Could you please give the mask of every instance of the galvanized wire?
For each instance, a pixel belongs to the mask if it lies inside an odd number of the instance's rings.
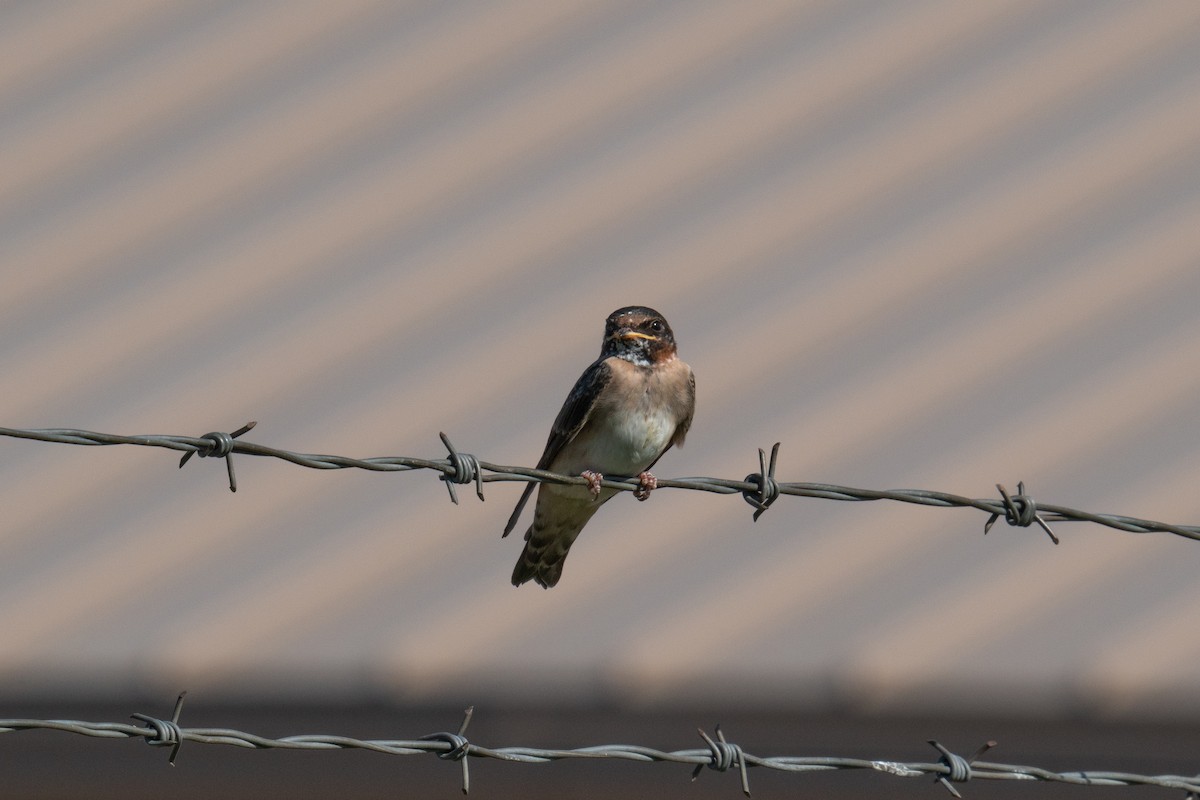
[[[774,474],[779,450],[778,442],[772,450],[769,465],[764,450],[759,450],[759,471],[739,480],[708,477],[658,478],[656,487],[703,491],[721,494],[739,494],[755,508],[755,520],[782,495],[856,502],[886,500],[940,508],[974,508],[989,514],[985,533],[998,518],[1016,526],[1038,525],[1058,544],[1048,522],[1084,521],[1131,533],[1167,533],[1200,541],[1200,526],[1172,524],[1123,515],[1090,512],[1056,504],[1035,503],[1019,482],[1016,495],[997,484],[1001,497],[976,499],[944,492],[918,489],[871,490],[821,483],[776,481]],[[201,437],[174,435],[118,435],[74,429],[24,429],[0,428],[0,435],[30,440],[90,446],[131,445],[162,448],[184,452],[180,467],[192,456],[225,458],[232,491],[236,491],[231,455],[240,454],[275,458],[313,469],[359,469],[383,472],[427,470],[439,471],[454,503],[458,502],[455,484],[475,483],[478,499],[483,500],[483,483],[500,481],[541,482],[588,485],[586,478],[524,467],[493,464],[456,450],[444,433],[440,435],[450,457],[433,459],[399,456],[364,458],[300,453],[236,439],[256,425],[252,422],[232,434],[215,432]],[[601,486],[620,491],[637,491],[641,485],[636,477],[604,477]]]
[[[439,758],[461,762],[463,794],[469,792],[468,758],[488,758],[519,764],[541,764],[567,759],[590,759],[681,764],[693,767],[693,781],[705,767],[719,771],[738,770],[743,793],[750,795],[747,769],[756,767],[795,773],[866,770],[897,777],[932,776],[956,796],[960,796],[955,784],[961,785],[973,779],[1053,782],[1089,786],[1152,786],[1187,792],[1189,798],[1200,795],[1200,777],[1172,775],[1149,775],[1105,770],[1055,771],[1033,766],[978,761],[978,757],[996,743],[990,741],[969,757],[959,756],[935,741],[927,742],[941,754],[937,762],[919,762],[827,756],[759,756],[745,752],[739,745],[727,741],[718,725],[715,738],[700,730],[705,747],[667,751],[637,745],[611,744],[565,749],[552,749],[518,746],[489,747],[470,742],[465,735],[474,708],[469,708],[457,733],[439,732],[412,739],[364,739],[328,734],[306,734],[273,738],[226,728],[188,728],[178,725],[182,694],[169,721],[138,713],[132,716],[145,724],[67,720],[0,719],[0,733],[28,730],[51,730],[99,738],[142,738],[151,746],[172,747],[171,764],[183,743],[215,744],[254,749],[326,750],[359,749],[391,755],[436,754]]]

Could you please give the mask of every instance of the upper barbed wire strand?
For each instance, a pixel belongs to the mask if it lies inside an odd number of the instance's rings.
[[[1090,512],[1056,504],[1038,503],[1034,516],[1018,520],[1013,514],[1013,502],[1033,503],[1021,490],[1014,496],[977,499],[934,490],[912,489],[871,490],[823,483],[777,481],[772,475],[750,474],[751,481],[710,477],[658,478],[657,487],[742,495],[762,512],[763,487],[772,485],[783,495],[855,502],[886,500],[933,507],[974,508],[1013,524],[1035,520],[1046,522],[1083,521],[1130,533],[1167,533],[1193,540],[1200,540],[1200,526],[1172,524],[1124,515]],[[587,485],[585,478],[524,467],[496,464],[454,450],[449,458],[434,459],[400,456],[357,458],[335,455],[301,453],[238,439],[233,441],[226,455],[241,454],[273,458],[314,469],[358,469],[383,472],[434,470],[453,481],[484,483],[515,481]],[[206,453],[213,449],[213,433],[202,437],[174,435],[121,435],[66,428],[40,429],[0,428],[0,435],[29,440],[89,446],[128,445],[165,448],[178,451]],[[601,486],[621,491],[635,491],[640,487],[637,477],[604,477]]]

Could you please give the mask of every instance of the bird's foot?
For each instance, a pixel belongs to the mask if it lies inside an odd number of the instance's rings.
[[[592,499],[595,500],[599,497],[601,490],[601,482],[603,479],[603,474],[590,470],[586,470],[580,474],[587,482],[587,486]]]
[[[658,482],[656,477],[648,471],[644,471],[638,475],[639,487],[634,490],[634,495],[637,500],[644,501],[648,499],[652,491],[657,488]]]

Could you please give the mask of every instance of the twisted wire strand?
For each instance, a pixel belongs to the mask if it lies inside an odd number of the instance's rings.
[[[1001,498],[970,498],[945,492],[919,489],[873,490],[821,483],[776,481],[773,476],[778,444],[772,454],[770,472],[754,473],[741,480],[710,477],[658,478],[657,487],[742,495],[757,508],[755,519],[779,495],[785,495],[854,502],[885,500],[939,508],[974,508],[1013,524],[1026,525],[1035,520],[1049,530],[1045,522],[1084,521],[1131,533],[1165,533],[1200,541],[1200,526],[1172,524],[1124,515],[1090,512],[1056,504],[1036,503],[1022,491],[1011,497],[1001,488]],[[224,442],[228,450],[218,458],[238,454],[274,458],[313,469],[359,469],[381,472],[428,470],[439,472],[449,488],[455,483],[476,483],[478,496],[482,499],[482,483],[516,481],[587,485],[585,478],[529,468],[491,463],[452,449],[448,458],[433,459],[399,456],[360,458],[333,455],[300,453],[237,439]],[[75,429],[26,429],[0,428],[0,435],[29,440],[89,446],[132,445],[210,454],[214,446],[213,433],[202,437],[171,435],[119,435]],[[604,477],[601,486],[621,491],[637,491],[640,485],[636,477]],[[1014,501],[1019,501],[1025,518],[1015,519],[1013,513]]]
[[[518,746],[488,747],[471,743],[460,734],[434,734],[419,739],[364,739],[328,734],[308,734],[271,738],[228,728],[191,728],[175,726],[179,742],[162,741],[162,721],[137,714],[146,724],[66,720],[0,719],[0,733],[42,729],[100,738],[141,738],[154,745],[189,742],[257,749],[322,750],[360,749],[390,755],[416,755],[429,753],[465,762],[470,756],[523,764],[540,764],[569,759],[600,759],[655,763],[678,763],[698,768],[709,767],[723,771],[742,765],[796,773],[831,771],[868,770],[898,777],[930,776],[950,780],[1009,780],[1051,782],[1090,786],[1151,786],[1200,794],[1200,776],[1152,775],[1106,770],[1058,772],[1034,766],[974,761],[964,775],[958,756],[944,756],[940,762],[912,762],[827,756],[758,756],[747,752],[718,734],[719,740],[737,758],[721,758],[721,746],[667,751],[637,745],[611,744],[568,749],[550,749]],[[749,790],[743,771],[742,790]],[[702,733],[707,744],[713,739]]]

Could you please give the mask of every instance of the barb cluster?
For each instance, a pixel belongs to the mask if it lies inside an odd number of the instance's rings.
[[[997,484],[1001,498],[974,499],[944,492],[915,489],[872,490],[817,483],[776,481],[775,472],[780,444],[775,443],[768,462],[765,452],[759,449],[759,471],[741,480],[704,477],[657,479],[657,487],[740,495],[755,508],[755,521],[782,495],[856,502],[886,500],[942,508],[975,508],[989,515],[984,533],[1001,517],[1010,525],[1026,527],[1037,523],[1057,545],[1058,541],[1048,522],[1085,521],[1132,533],[1162,532],[1200,541],[1200,526],[1171,524],[1122,515],[1089,512],[1060,505],[1035,503],[1020,481],[1016,495]],[[117,435],[74,429],[26,429],[0,428],[1,436],[40,441],[91,446],[120,444],[164,448],[184,452],[181,468],[192,454],[226,460],[231,491],[236,491],[231,456],[241,454],[275,458],[313,469],[357,469],[388,472],[423,470],[439,471],[454,503],[458,502],[455,484],[475,484],[477,497],[483,501],[483,483],[499,481],[542,482],[587,485],[586,478],[535,469],[494,464],[456,450],[444,433],[440,435],[450,456],[438,459],[396,456],[359,459],[342,456],[299,453],[236,439],[256,425],[252,422],[230,434],[216,432],[197,437],[174,435]],[[641,485],[636,477],[617,478],[605,477],[600,485],[620,491],[638,491]]]
[[[674,763],[693,766],[692,780],[706,767],[722,772],[737,768],[743,793],[750,796],[748,768],[756,767],[795,773],[866,770],[899,777],[933,776],[956,797],[962,797],[956,787],[970,780],[1008,780],[1053,782],[1089,786],[1152,786],[1188,792],[1190,797],[1200,795],[1200,777],[1149,775],[1110,771],[1057,772],[1037,767],[977,761],[996,742],[987,742],[967,759],[934,741],[929,742],[942,756],[937,763],[876,760],[830,756],[757,756],[728,741],[718,725],[715,738],[699,730],[706,748],[663,751],[637,745],[615,744],[569,749],[547,749],[517,746],[487,747],[470,742],[464,734],[475,709],[468,708],[457,733],[439,732],[412,739],[362,739],[330,734],[308,734],[271,738],[231,729],[188,728],[178,725],[184,694],[179,695],[171,721],[139,713],[131,716],[145,724],[64,720],[0,719],[0,733],[41,729],[102,738],[141,738],[153,746],[170,746],[172,765],[183,741],[258,749],[324,750],[361,749],[392,755],[432,754],[461,764],[463,794],[469,791],[468,761],[470,757],[495,759],[511,763],[539,764],[568,759],[600,759],[657,763]]]

